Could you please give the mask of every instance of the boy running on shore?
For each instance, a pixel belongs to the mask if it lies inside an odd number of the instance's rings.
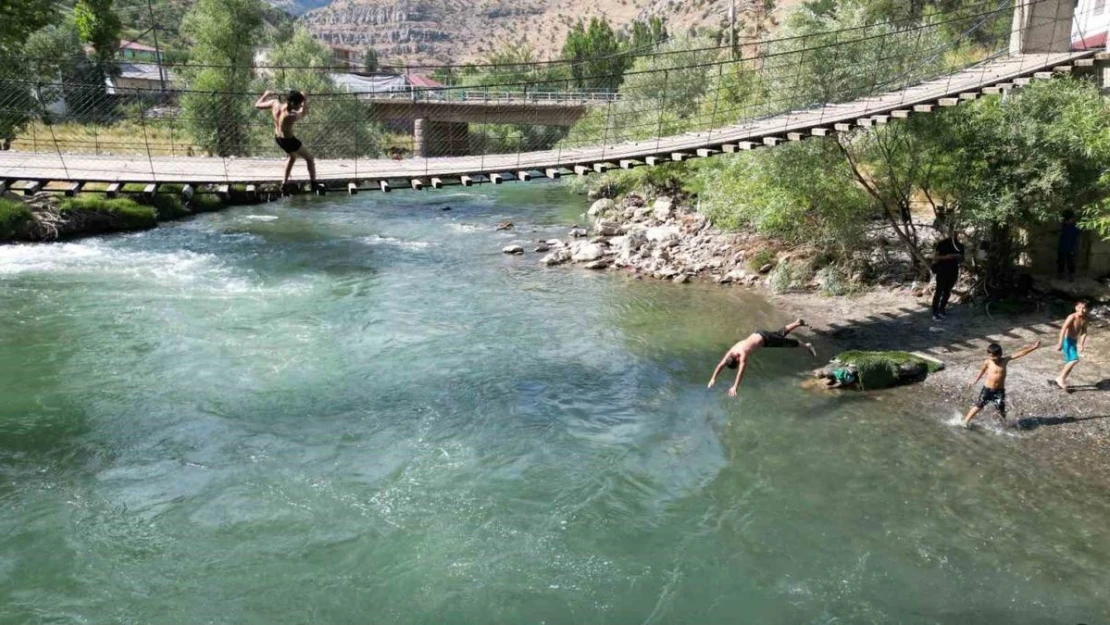
[[[1067,317],[1060,332],[1057,349],[1063,353],[1065,364],[1055,383],[1063,391],[1070,392],[1067,383],[1067,378],[1078,363],[1085,348],[1088,334],[1087,303],[1083,301],[1078,301],[1075,306],[1075,312]]]
[[[740,383],[745,371],[748,357],[754,352],[762,347],[777,348],[784,348],[805,347],[816,359],[816,352],[811,343],[801,343],[795,339],[787,338],[788,334],[799,327],[806,327],[806,321],[799,319],[780,330],[774,332],[762,330],[757,331],[738,343],[728,350],[716,368],[708,384],[708,388],[712,388],[720,371],[725,367],[732,369],[738,369],[735,381],[728,391],[729,397],[735,397]]]
[[[1004,357],[1001,346],[992,342],[987,349],[988,357],[972,382],[967,386],[970,390],[986,374],[986,378],[977,401],[968,412],[963,422],[966,428],[970,428],[971,420],[988,404],[994,404],[999,413],[999,419],[1004,422],[1006,418],[1005,385],[1008,364],[1015,360],[1022,358],[1040,347],[1040,342],[1038,341],[1032,345],[1024,348],[1009,357]]]
[[[298,156],[305,160],[310,178],[311,188],[315,192],[317,188],[314,156],[303,147],[302,142],[296,138],[293,132],[293,126],[307,114],[307,98],[298,90],[292,90],[287,94],[285,104],[271,92],[266,90],[256,103],[254,108],[271,111],[274,123],[275,143],[288,155],[282,185],[283,192],[289,183],[290,174]]]

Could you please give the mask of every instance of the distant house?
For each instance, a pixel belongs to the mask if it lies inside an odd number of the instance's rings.
[[[337,46],[329,46],[333,57],[335,69],[344,68],[351,70],[358,70],[359,64],[356,51],[350,49]]]
[[[154,47],[135,41],[126,41],[120,43],[119,54],[118,75],[106,80],[108,93],[118,95],[128,95],[137,92],[168,90],[172,88],[172,76],[168,69],[160,66],[164,59],[161,51]]]
[[[136,41],[125,41],[120,43],[119,58],[126,60],[156,63],[163,60],[162,52],[154,47],[146,45]]]

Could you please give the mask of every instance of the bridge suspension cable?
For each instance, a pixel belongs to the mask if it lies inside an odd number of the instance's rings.
[[[722,46],[683,48],[674,40],[624,73],[619,97],[573,91],[568,80],[541,80],[468,88],[380,90],[339,87],[329,67],[270,67],[250,85],[224,90],[206,90],[191,71],[175,72],[169,90],[140,86],[142,75],[119,74],[110,85],[27,79],[0,80],[0,120],[23,118],[23,130],[10,137],[10,152],[0,152],[0,178],[156,183],[267,183],[281,177],[271,119],[250,107],[262,87],[309,87],[310,114],[297,125],[297,135],[320,160],[320,176],[333,183],[385,188],[547,177],[678,160],[848,130],[971,98],[998,83],[1010,88],[1039,72],[1093,55],[1065,52],[1008,56],[1009,9],[993,3],[991,9],[953,17],[936,15],[914,22],[883,22],[769,39],[758,44],[759,55],[738,59],[721,56]],[[1072,22],[1037,17],[1033,25],[1072,32]]]

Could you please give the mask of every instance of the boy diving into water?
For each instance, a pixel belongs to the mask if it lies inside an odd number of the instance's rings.
[[[797,328],[806,326],[805,320],[799,319],[780,330],[773,332],[762,330],[757,331],[738,343],[728,350],[716,368],[708,384],[708,388],[712,388],[720,371],[725,367],[732,369],[738,369],[735,381],[728,391],[729,397],[735,397],[739,385],[745,371],[748,357],[757,350],[763,347],[776,348],[781,347],[785,348],[804,347],[816,358],[816,352],[811,343],[801,343],[795,339],[787,338],[787,335]]]
[[[986,380],[981,390],[979,398],[969,411],[964,420],[964,425],[969,428],[974,417],[988,404],[994,404],[998,411],[1000,421],[1004,421],[1006,417],[1005,386],[1008,364],[1013,361],[1024,357],[1040,347],[1040,342],[1036,341],[1033,345],[1023,348],[1010,357],[1003,357],[1002,347],[995,343],[991,343],[987,348],[988,358],[984,363],[976,376],[967,387],[971,388],[986,374]]]
[[[288,155],[282,183],[283,191],[287,187],[292,168],[298,157],[305,159],[313,192],[317,189],[314,157],[293,134],[293,126],[307,114],[307,99],[300,91],[292,90],[287,94],[285,104],[270,91],[265,91],[255,104],[256,109],[271,111],[274,123],[275,143]]]

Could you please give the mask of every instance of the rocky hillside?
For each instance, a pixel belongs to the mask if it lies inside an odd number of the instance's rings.
[[[665,16],[673,33],[695,27],[721,28],[726,22],[730,0],[575,0],[571,2],[552,2],[548,0],[333,0],[329,5],[306,12],[300,19],[317,37],[331,44],[357,49],[376,48],[384,63],[433,64],[479,61],[491,52],[508,45],[530,45],[540,59],[553,58],[561,48],[567,31],[577,19],[603,16],[616,26],[623,26],[635,19],[659,15]],[[735,0],[743,22],[753,23],[752,15],[762,4],[762,0]],[[794,5],[798,0],[785,0],[781,5]],[[320,0],[297,0],[302,3]]]

